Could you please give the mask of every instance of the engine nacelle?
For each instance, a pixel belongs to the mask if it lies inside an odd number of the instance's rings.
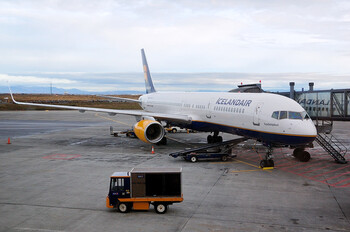
[[[159,122],[152,120],[142,120],[137,123],[133,127],[135,135],[141,140],[147,143],[156,143],[160,141],[161,141],[165,134],[164,128],[163,127]]]

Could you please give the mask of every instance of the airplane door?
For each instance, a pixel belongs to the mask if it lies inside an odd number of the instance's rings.
[[[206,113],[206,117],[207,119],[211,119],[212,116],[210,108],[211,104],[211,101],[209,101],[207,105]]]
[[[261,111],[263,104],[264,103],[260,102],[256,104],[253,115],[253,125],[258,126],[260,126],[260,119]]]

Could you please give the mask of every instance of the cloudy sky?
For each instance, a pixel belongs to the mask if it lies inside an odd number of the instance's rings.
[[[177,90],[192,91],[213,89],[225,91],[234,88],[237,84],[261,81],[266,89],[275,89],[288,88],[289,81],[295,81],[297,88],[307,87],[309,81],[315,82],[315,89],[336,88],[350,88],[350,1],[310,0],[263,0],[240,1],[230,0],[190,0],[148,0],[142,1],[124,0],[0,0],[0,85],[7,85],[6,80],[12,85],[46,86],[52,82],[55,87],[66,88],[77,88],[94,91],[118,89],[144,90],[140,50],[144,47],[157,90]]]

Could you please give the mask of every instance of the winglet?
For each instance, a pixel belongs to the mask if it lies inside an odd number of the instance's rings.
[[[156,91],[154,87],[150,73],[145,54],[144,49],[141,49],[142,58],[144,74],[145,82],[146,91],[147,95],[149,93],[157,92]]]
[[[14,99],[10,86],[8,85],[9,90],[12,100],[14,103],[18,104],[16,100]]]

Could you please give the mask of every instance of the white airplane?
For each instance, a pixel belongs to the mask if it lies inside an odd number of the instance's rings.
[[[261,92],[253,93],[235,91],[229,92],[157,92],[154,87],[145,55],[143,48],[141,51],[142,57],[146,90],[146,94],[141,96],[138,100],[114,97],[109,97],[129,101],[138,102],[143,109],[138,111],[132,110],[119,110],[83,107],[17,102],[10,91],[13,102],[18,104],[49,107],[78,110],[82,112],[88,111],[103,112],[113,115],[119,114],[135,116],[137,121],[133,128],[134,132],[139,139],[148,143],[166,143],[165,131],[160,121],[185,128],[214,133],[207,137],[208,143],[222,142],[222,137],[218,136],[219,132],[234,134],[261,141],[268,149],[265,159],[261,161],[261,166],[273,166],[272,151],[272,146],[289,146],[295,148],[293,154],[301,160],[308,161],[311,155],[303,149],[313,142],[317,135],[316,129],[312,121],[304,109],[294,100],[277,94]]]

